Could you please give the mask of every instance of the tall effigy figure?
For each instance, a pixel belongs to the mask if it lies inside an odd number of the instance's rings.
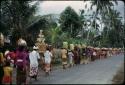
[[[40,34],[39,32],[37,40],[35,44],[37,47],[38,45],[39,51],[39,53],[44,53],[46,49],[45,39],[43,34],[43,30],[40,30]]]
[[[39,65],[43,67],[41,68],[44,69],[44,52],[46,51],[46,47],[47,47],[45,43],[45,39],[43,33],[42,34],[43,30],[40,30],[40,34],[39,32],[38,37],[36,41],[35,46],[39,47],[38,48],[38,51],[40,55],[41,58],[39,59],[42,61],[38,62],[43,65]]]

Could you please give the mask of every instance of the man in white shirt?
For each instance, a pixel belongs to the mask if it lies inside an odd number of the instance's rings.
[[[35,78],[37,81],[38,68],[38,61],[40,58],[40,56],[38,52],[37,53],[38,47],[35,47],[34,45],[33,50],[29,55],[30,65],[30,76],[31,78]]]

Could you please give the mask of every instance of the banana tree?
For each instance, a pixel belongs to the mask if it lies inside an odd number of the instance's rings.
[[[58,37],[61,30],[59,27],[54,27],[56,28],[50,28],[48,31],[48,36],[49,34],[51,44],[54,45],[56,41],[57,37]]]

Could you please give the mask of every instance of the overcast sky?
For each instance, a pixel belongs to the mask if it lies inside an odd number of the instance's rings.
[[[85,3],[84,1],[40,1],[39,7],[37,13],[39,15],[52,14],[50,13],[55,14],[60,14],[67,6],[71,6],[78,14],[79,12],[79,10],[82,9],[86,10],[85,7],[85,5],[87,3],[88,8],[89,8],[91,4],[90,3],[89,1],[85,1],[87,2]],[[124,3],[122,1],[118,1],[118,5],[114,7],[116,8],[114,9],[116,9],[120,12],[122,17],[124,17]]]

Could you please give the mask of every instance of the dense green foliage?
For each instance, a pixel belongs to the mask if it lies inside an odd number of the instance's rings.
[[[113,9],[113,3],[114,1],[116,5],[117,4],[117,0],[110,2],[112,1],[106,0],[108,1],[92,0],[91,3],[91,10],[88,11],[91,11],[94,5],[95,7],[96,5],[96,9],[92,16],[89,16],[89,20],[85,15],[85,10],[81,9],[79,12],[81,14],[77,14],[74,9],[69,6],[65,8],[65,9],[60,15],[58,22],[54,19],[52,18],[52,14],[50,14],[42,16],[34,16],[37,10],[38,2],[35,3],[37,4],[29,5],[34,1],[13,1],[7,0],[5,1],[1,1],[0,12],[1,10],[0,25],[1,29],[0,30],[4,35],[11,35],[12,37],[12,43],[15,47],[16,41],[21,37],[25,38],[27,42],[28,46],[33,46],[39,33],[39,30],[42,29],[46,39],[45,42],[49,44],[51,44],[55,47],[61,47],[63,42],[67,41],[65,42],[76,44],[83,44],[83,43],[88,45],[106,47],[121,47],[123,46],[125,26],[121,19],[122,19],[119,12]],[[100,28],[104,30],[100,31]]]
[[[67,32],[68,31],[72,38],[73,36],[75,38],[77,35],[81,27],[80,20],[80,19],[78,15],[74,10],[74,8],[73,10],[70,6],[68,7],[61,13],[60,18],[60,22],[62,31]]]
[[[15,45],[16,45],[16,41],[20,38],[18,37],[24,37],[25,39],[26,33],[26,27],[27,27],[29,23],[29,19],[33,16],[36,10],[36,4],[35,4],[31,6],[29,3],[31,3],[31,1],[16,1],[18,0],[14,1],[16,0],[9,1],[11,0],[7,0],[5,1],[1,1],[1,7],[0,5],[1,12],[1,16],[0,21],[3,23],[5,23],[5,26],[12,32],[8,32],[10,33],[11,36],[12,34],[12,42],[13,40],[12,44]]]

